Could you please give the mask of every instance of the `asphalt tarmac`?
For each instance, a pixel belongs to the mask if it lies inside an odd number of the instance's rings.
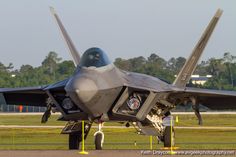
[[[141,157],[148,156],[146,157],[157,156],[171,157],[176,156],[180,157],[195,156],[205,156],[203,157],[212,156],[216,157],[219,156],[236,156],[235,151],[236,150],[198,150],[200,151],[194,150],[184,150],[172,151],[180,154],[174,155],[170,155],[170,151],[156,150],[99,150],[101,151],[95,150],[90,150],[87,155],[83,155],[79,153],[80,151],[59,150],[29,150],[8,150],[3,150],[1,151],[0,152],[0,157],[80,157],[82,156],[87,157],[85,156],[92,157]]]

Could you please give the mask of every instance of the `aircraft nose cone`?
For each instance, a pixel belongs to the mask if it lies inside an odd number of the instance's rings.
[[[79,98],[83,103],[87,103],[88,102],[94,97],[98,90],[96,83],[92,80],[87,78],[83,78],[83,77],[81,78],[76,81],[75,82],[73,86],[75,87],[75,90]]]
[[[85,112],[93,115],[93,104],[96,103],[96,96],[98,92],[98,88],[95,81],[85,76],[78,75],[70,80],[67,84],[65,88],[66,91],[68,96],[70,97],[77,106]]]

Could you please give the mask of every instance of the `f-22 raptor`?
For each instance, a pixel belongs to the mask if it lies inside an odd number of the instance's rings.
[[[46,122],[52,111],[58,112],[62,113],[58,120],[68,122],[61,132],[69,135],[69,149],[79,149],[79,145],[82,139],[82,121],[85,121],[85,125],[84,138],[86,138],[93,123],[98,123],[98,129],[95,135],[95,149],[102,149],[104,138],[104,134],[102,131],[102,124],[105,122],[117,121],[127,123],[127,127],[131,123],[137,130],[141,134],[156,136],[159,140],[163,142],[165,147],[170,147],[174,145],[174,140],[175,134],[174,129],[171,125],[172,118],[171,111],[175,106],[190,102],[199,120],[199,124],[202,124],[202,119],[199,110],[199,105],[201,104],[211,109],[236,109],[236,92],[230,91],[203,89],[186,87],[196,67],[200,57],[216,25],[222,14],[222,10],[218,9],[187,60],[173,83],[169,84],[161,79],[143,74],[121,70],[111,63],[105,52],[98,48],[94,47],[86,50],[81,57],[77,50],[54,9],[50,8],[51,12],[57,23],[71,54],[76,69],[73,75],[68,79],[49,85],[37,87],[7,88],[0,88],[0,102],[10,105],[22,104],[32,106],[42,106],[47,108],[42,118],[42,122]]]

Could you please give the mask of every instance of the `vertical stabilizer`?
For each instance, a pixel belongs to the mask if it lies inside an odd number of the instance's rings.
[[[197,44],[193,50],[191,55],[190,56],[186,61],[183,67],[179,73],[173,84],[174,85],[181,88],[185,87],[189,80],[190,80],[191,76],[195,69],[203,51],[206,46],[209,39],[217,23],[223,12],[221,9],[218,9],[214,16],[208,25]]]
[[[73,43],[67,32],[62,23],[59,17],[56,13],[53,7],[50,7],[50,10],[57,23],[65,41],[68,47],[74,63],[76,67],[79,64],[80,60],[80,56]]]

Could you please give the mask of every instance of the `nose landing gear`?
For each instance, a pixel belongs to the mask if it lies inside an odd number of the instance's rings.
[[[97,150],[101,150],[103,146],[104,140],[104,133],[102,132],[102,128],[103,124],[101,121],[98,125],[98,132],[97,130],[94,134],[95,140],[94,139],[95,145],[95,149]]]

